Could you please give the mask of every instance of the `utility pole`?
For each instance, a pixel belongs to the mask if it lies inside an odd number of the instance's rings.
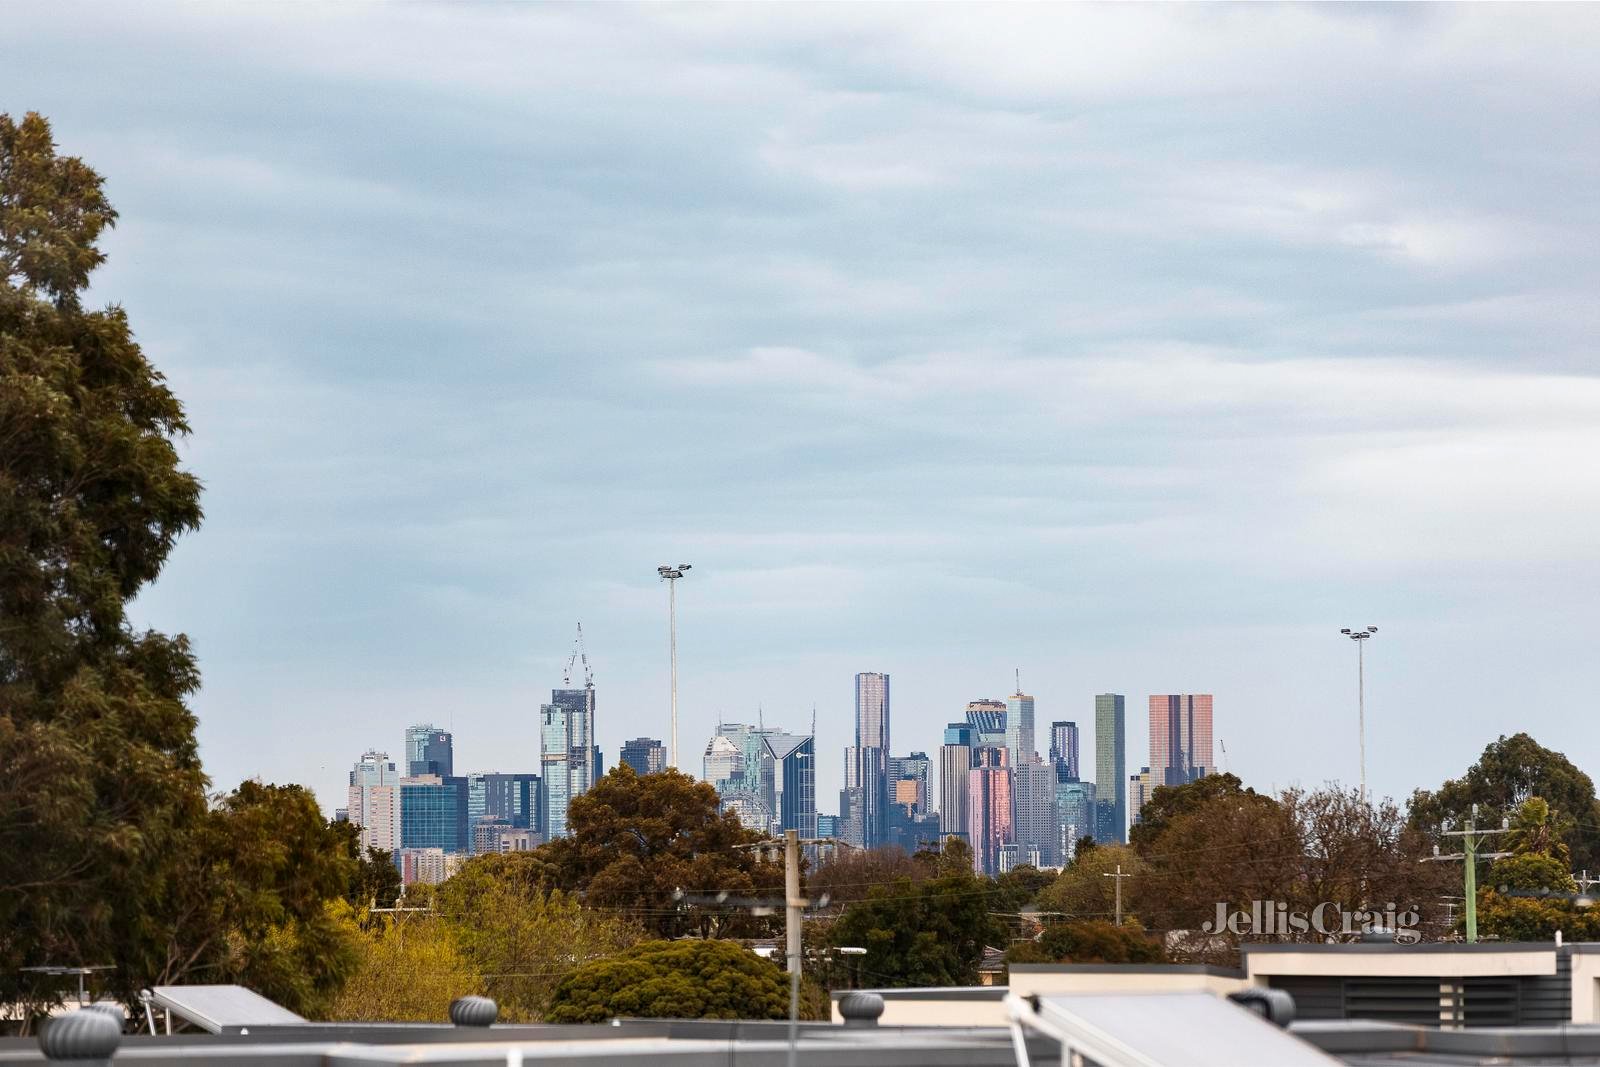
[[[1596,885],[1600,885],[1600,878],[1591,878],[1586,868],[1575,880],[1584,894],[1588,894],[1590,888]]]
[[[1503,833],[1509,829],[1509,818],[1503,819],[1500,829],[1480,830],[1476,825],[1478,806],[1475,802],[1462,830],[1452,831],[1441,830],[1441,836],[1462,838],[1463,852],[1443,855],[1436,844],[1433,856],[1425,858],[1422,862],[1462,860],[1464,864],[1465,934],[1467,943],[1477,943],[1476,862],[1480,859],[1494,859],[1512,855],[1509,851],[1481,853],[1479,847],[1483,839],[1494,834]]]
[[[795,1067],[799,1000],[801,983],[802,917],[806,902],[800,895],[800,852],[798,829],[785,830],[785,887],[787,964],[790,978],[790,1016],[788,1061],[789,1067]]]
[[[1369,626],[1364,630],[1341,629],[1341,633],[1356,642],[1358,649],[1358,726],[1360,773],[1360,796],[1364,801],[1367,794],[1365,756],[1364,727],[1364,643],[1377,632],[1376,626]]]
[[[1116,867],[1116,873],[1105,873],[1101,876],[1115,879],[1115,924],[1120,927],[1122,923],[1122,882],[1125,878],[1132,877],[1131,873],[1123,873],[1119,863]]]
[[[677,664],[675,618],[675,582],[684,576],[684,572],[692,569],[690,564],[682,563],[675,567],[667,565],[658,566],[658,575],[669,584],[669,642],[671,666],[671,712],[670,765],[674,770],[679,768],[678,747]]]

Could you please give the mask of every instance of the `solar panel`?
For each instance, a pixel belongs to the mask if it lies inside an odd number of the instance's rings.
[[[214,1033],[246,1027],[301,1024],[307,1021],[272,1001],[244,987],[236,985],[189,985],[185,986],[159,986],[151,988],[149,1001],[152,1006],[165,1009],[185,1021]]]
[[[1164,994],[1079,995],[1039,998],[1035,1017],[1023,1021],[1062,1040],[1065,1047],[1105,1067],[1332,1067],[1340,1062],[1250,1010],[1208,993]]]

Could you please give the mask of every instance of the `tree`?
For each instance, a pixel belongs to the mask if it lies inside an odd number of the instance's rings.
[[[606,958],[638,942],[641,931],[633,922],[581,907],[576,898],[559,890],[549,890],[538,883],[539,865],[529,854],[490,854],[470,861],[436,890],[432,906],[449,924],[464,957],[483,978],[484,988],[498,1003],[506,1021],[536,1022],[545,1019],[552,993],[568,974],[594,961]]]
[[[346,854],[356,863],[345,896],[346,900],[355,907],[363,925],[370,923],[364,909],[372,907],[393,907],[401,895],[404,886],[391,852],[370,847],[363,852],[360,843],[361,830],[358,825],[348,822],[337,822],[330,825],[343,841]]]
[[[1129,830],[1129,843],[1143,853],[1163,834],[1172,819],[1195,812],[1215,800],[1226,798],[1251,798],[1261,796],[1252,789],[1246,788],[1237,776],[1227,773],[1205,775],[1191,782],[1176,786],[1158,785],[1141,808],[1138,821]]]
[[[998,910],[1019,912],[1034,902],[1042,890],[1056,881],[1057,875],[1054,871],[1042,871],[1030,865],[1022,865],[1002,874],[995,879],[996,893],[994,904]]]
[[[712,787],[672,769],[643,777],[621,764],[586,793],[572,800],[568,814],[570,834],[535,851],[552,886],[580,894],[588,907],[612,909],[628,914],[658,936],[671,937],[691,931],[703,937],[766,933],[773,925],[770,920],[753,920],[745,913],[695,905],[680,898],[680,893],[782,898],[783,874],[782,863],[768,863],[751,847],[763,838],[743,827],[734,814],[720,812],[720,800]]]
[[[556,1023],[597,1023],[619,1017],[687,1019],[786,1019],[789,1001],[788,982],[780,968],[731,940],[646,941],[616,956],[586,964],[562,980],[554,992],[547,1020]]]
[[[63,962],[112,963],[108,985],[127,998],[153,978],[172,925],[168,902],[191,837],[206,818],[205,785],[186,699],[199,683],[187,639],[131,629],[125,605],[156,577],[178,537],[201,522],[199,481],[180,467],[174,440],[189,432],[182,407],[136,344],[123,309],[86,310],[80,301],[90,274],[104,259],[97,240],[116,217],[93,170],[78,159],[57,154],[48,122],[34,113],[16,121],[0,113],[0,747],[7,765],[0,779],[0,1002],[26,997],[18,967]]]
[[[1572,862],[1580,867],[1600,870],[1600,806],[1592,779],[1560,753],[1543,747],[1525,732],[1491,742],[1477,761],[1458,779],[1447,780],[1436,792],[1416,791],[1409,804],[1409,822],[1418,830],[1433,834],[1445,820],[1458,822],[1468,816],[1474,803],[1480,806],[1480,819],[1512,811],[1533,795],[1547,802],[1557,821],[1558,833],[1571,852]]]
[[[1480,934],[1508,940],[1552,940],[1558,930],[1581,941],[1600,933],[1600,922],[1588,914],[1591,909],[1579,910],[1572,899],[1578,888],[1569,868],[1566,844],[1558,837],[1548,804],[1536,795],[1523,802],[1511,819],[1511,831],[1503,837],[1513,854],[1494,861],[1478,895],[1478,926]]]
[[[937,855],[922,852],[910,857],[902,849],[891,847],[844,851],[806,878],[807,896],[814,900],[826,895],[833,905],[842,905],[866,899],[874,887],[904,879],[917,882],[936,874]]]
[[[439,917],[411,915],[394,922],[367,923],[355,908],[346,904],[335,912],[358,947],[359,961],[352,976],[334,1000],[327,1017],[333,1020],[363,1022],[441,1022],[448,1019],[448,1007],[456,997],[484,992],[484,981],[461,951],[451,925]]]
[[[1115,873],[1119,865],[1123,873],[1137,876],[1143,869],[1143,864],[1136,852],[1128,846],[1103,844],[1078,856],[1076,860],[1039,892],[1035,902],[1042,911],[1059,913],[1074,919],[1112,920],[1115,909],[1115,879],[1105,876]],[[1132,899],[1126,891],[1129,883],[1125,883],[1125,915],[1133,914]],[[1136,878],[1129,880],[1136,885]]]
[[[985,945],[1004,938],[1004,930],[989,914],[998,891],[993,883],[972,873],[969,858],[967,868],[917,883],[907,879],[875,888],[867,900],[850,905],[833,924],[830,935],[834,947],[859,946],[867,950],[861,969],[883,984],[899,986],[939,986],[976,984]]]
[[[1090,920],[1048,925],[1037,940],[1021,942],[1007,951],[1007,963],[1162,963],[1166,957],[1160,943],[1149,937],[1137,923],[1130,922],[1120,926],[1105,921]]]

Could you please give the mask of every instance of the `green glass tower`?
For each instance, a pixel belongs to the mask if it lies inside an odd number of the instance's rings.
[[[1095,697],[1096,811],[1095,839],[1103,843],[1124,843],[1126,839],[1127,818],[1127,794],[1125,716],[1125,697],[1118,694],[1102,694]]]

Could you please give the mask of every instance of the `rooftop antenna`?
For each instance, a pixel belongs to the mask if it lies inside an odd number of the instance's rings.
[[[758,701],[758,730],[764,730],[764,715],[761,703]]]
[[[811,721],[811,736],[814,741],[816,734],[816,706],[813,702]]]
[[[1020,667],[1015,669],[1016,689],[1016,694],[1021,695],[1022,691],[1020,685]]]

